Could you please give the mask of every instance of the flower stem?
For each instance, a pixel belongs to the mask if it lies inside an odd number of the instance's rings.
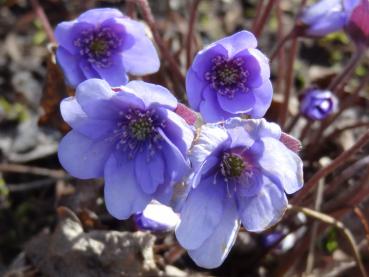
[[[278,54],[281,50],[285,44],[287,42],[291,39],[295,37],[296,37],[295,31],[293,28],[289,33],[285,35],[282,39],[278,41],[276,45],[269,56],[271,63],[278,55]]]
[[[255,15],[254,20],[253,20],[251,29],[254,34],[255,30],[255,29],[257,25],[261,14],[264,1],[265,0],[259,0],[258,2],[257,0],[257,5],[255,9]]]
[[[292,40],[291,44],[290,55],[287,68],[286,80],[285,85],[285,89],[283,101],[281,110],[280,119],[279,121],[282,128],[284,127],[288,114],[289,101],[293,84],[294,74],[293,70],[294,66],[294,61],[297,53],[298,45],[298,40],[295,36]]]
[[[367,277],[367,274],[364,265],[363,265],[360,253],[357,247],[356,241],[355,241],[354,237],[349,229],[340,221],[328,215],[308,208],[289,205],[288,207],[289,209],[297,212],[301,212],[307,216],[333,226],[340,230],[344,235],[349,243],[351,247],[358,267],[363,277]]]
[[[31,4],[35,13],[40,20],[43,27],[50,43],[56,43],[56,41],[53,30],[47,17],[42,7],[39,3],[38,0],[31,0]]]
[[[291,202],[292,204],[298,203],[307,196],[310,191],[316,186],[320,179],[325,177],[331,173],[343,164],[348,161],[349,158],[358,151],[369,142],[369,129],[351,148],[342,153],[327,166],[322,168],[318,172],[314,174],[304,186],[302,190],[296,195],[293,198]]]
[[[136,2],[139,7],[143,17],[149,26],[153,34],[154,39],[158,46],[163,57],[168,63],[171,72],[175,75],[177,80],[178,80],[184,89],[185,86],[185,79],[182,73],[178,64],[175,59],[168,50],[162,38],[156,25],[156,23],[149,4],[147,0],[129,0]],[[184,95],[179,95],[180,99]]]
[[[259,38],[267,20],[270,15],[271,12],[275,3],[279,1],[280,0],[269,0],[260,18],[257,22],[254,31],[254,36],[255,34],[256,38]]]
[[[349,79],[358,64],[361,60],[364,54],[364,51],[357,51],[351,58],[349,62],[346,65],[343,71],[335,77],[328,87],[328,91],[329,90],[333,92],[337,90],[338,90],[339,86],[343,85],[347,79]]]
[[[289,123],[287,127],[285,128],[285,132],[290,133],[293,129],[295,125],[296,125],[299,120],[301,116],[301,114],[299,113],[296,115],[295,115]]]
[[[193,0],[191,7],[189,23],[188,28],[188,34],[186,44],[186,55],[187,53],[186,60],[186,68],[188,69],[190,66],[192,62],[193,55],[192,54],[192,48],[193,34],[195,26],[196,19],[198,7],[201,1],[202,0]]]

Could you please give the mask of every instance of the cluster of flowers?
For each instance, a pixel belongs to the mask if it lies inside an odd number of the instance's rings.
[[[76,89],[76,95],[63,100],[61,104],[62,118],[73,128],[60,142],[58,154],[61,165],[74,177],[85,179],[105,177],[104,197],[107,209],[116,218],[125,219],[135,214],[138,223],[164,228],[159,219],[144,222],[143,218],[151,216],[145,208],[152,207],[169,218],[176,227],[176,238],[198,265],[207,268],[217,267],[222,263],[234,243],[240,224],[248,231],[259,232],[269,228],[280,220],[287,207],[287,194],[292,194],[303,186],[302,162],[297,154],[299,142],[283,132],[277,124],[267,122],[263,117],[271,104],[273,92],[268,61],[265,55],[257,49],[257,41],[253,34],[247,31],[242,31],[211,44],[197,54],[186,76],[186,90],[190,107],[201,114],[202,120],[196,127],[184,114],[188,112],[167,89],[161,86],[141,81],[129,81],[128,74],[139,76],[156,72],[160,66],[160,60],[153,44],[145,31],[144,25],[125,16],[118,9],[91,9],[74,20],[58,24],[55,33],[59,45],[56,53],[57,61],[61,67],[68,83]],[[301,105],[316,119],[320,119],[332,109],[326,92],[307,99],[314,104]],[[166,212],[151,201],[158,201],[173,208],[179,215]]]

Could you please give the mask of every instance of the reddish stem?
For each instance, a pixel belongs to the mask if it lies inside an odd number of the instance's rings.
[[[285,76],[285,53],[284,49],[281,49],[278,56],[278,73],[276,83],[276,91],[282,91],[283,86],[282,81],[284,80]],[[277,32],[278,41],[282,40],[284,36],[283,15],[282,10],[280,6],[280,2],[279,0],[276,4],[276,15],[278,27]]]
[[[278,0],[269,0],[262,14],[261,13],[260,21],[259,19],[254,30],[254,35],[258,38],[259,38],[263,29],[268,18],[269,17],[274,5]]]
[[[191,7],[189,24],[188,27],[188,34],[186,44],[187,51],[186,52],[187,55],[186,60],[186,66],[187,70],[190,66],[192,61],[193,56],[192,53],[192,48],[193,34],[195,26],[197,14],[198,7],[201,1],[202,0],[194,0],[192,3]]]
[[[30,1],[35,13],[40,20],[43,27],[50,43],[56,43],[56,40],[54,34],[53,29],[50,24],[48,19],[42,7],[39,3],[38,0],[32,0]]]
[[[327,166],[323,168],[313,175],[310,179],[304,186],[302,190],[292,199],[291,204],[295,204],[302,200],[303,198],[307,196],[310,191],[315,187],[320,179],[325,177],[347,161],[348,159],[365,145],[369,142],[369,129],[351,148],[346,151],[342,153]]]
[[[259,0],[258,2],[257,0],[257,5],[255,11],[255,16],[253,21],[252,24],[251,30],[254,32],[255,32],[255,27],[256,29],[259,19],[259,18],[261,14],[262,9],[264,1],[265,0]]]
[[[155,41],[158,46],[163,57],[168,63],[170,70],[175,76],[184,89],[185,83],[185,79],[183,75],[180,70],[179,66],[174,58],[168,50],[162,38],[156,25],[156,23],[149,4],[147,0],[135,0],[140,9],[145,20],[149,26],[152,32]],[[176,95],[180,98],[184,98],[182,94]],[[129,0],[132,1],[134,0]]]
[[[288,114],[288,110],[290,97],[292,88],[293,87],[294,71],[293,73],[294,65],[294,61],[297,53],[298,45],[298,38],[294,37],[291,43],[290,55],[288,63],[286,79],[285,87],[285,91],[282,105],[281,110],[280,119],[279,121],[282,128],[284,127]]]
[[[365,52],[363,51],[358,51],[352,56],[350,60],[345,67],[343,71],[334,78],[330,84],[327,89],[332,91],[333,92],[338,89],[338,87],[351,77],[352,74],[358,64],[361,60]]]

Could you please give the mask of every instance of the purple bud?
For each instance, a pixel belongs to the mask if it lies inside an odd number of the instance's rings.
[[[326,118],[337,110],[338,104],[338,100],[331,91],[313,88],[306,91],[300,104],[300,111],[303,115],[312,120],[322,120]]]
[[[141,212],[135,214],[133,218],[135,222],[138,229],[143,230],[162,232],[174,230],[179,221],[179,216],[169,207],[156,202],[152,202]]]
[[[349,17],[352,11],[355,7],[358,4],[359,0],[322,0],[304,9],[299,18],[300,22],[303,26],[300,31],[303,36],[319,37],[324,36],[330,33],[338,31],[343,28],[346,24]]]
[[[369,45],[369,4],[368,0],[361,0],[360,4],[356,6],[356,7],[352,12],[347,25],[346,30],[351,37],[360,48],[364,48]]]

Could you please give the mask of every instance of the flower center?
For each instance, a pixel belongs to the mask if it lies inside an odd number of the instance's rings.
[[[112,57],[117,51],[121,47],[122,41],[122,37],[121,37],[109,27],[103,27],[92,30],[85,30],[80,33],[78,37],[74,42],[74,44],[79,50],[80,55],[87,59],[87,61],[96,66],[100,68],[104,68],[109,67],[112,63]]]
[[[246,164],[244,160],[240,155],[232,153],[224,153],[220,165],[221,174],[227,179],[232,178],[236,178],[241,176],[246,168]]]
[[[90,45],[90,49],[93,55],[97,56],[102,55],[106,52],[108,46],[105,40],[97,39],[96,39],[92,41]]]
[[[238,58],[227,60],[224,56],[220,55],[212,58],[212,65],[209,71],[205,72],[205,79],[209,81],[214,90],[221,95],[232,99],[237,91],[244,92],[248,92],[247,82],[249,73],[244,67],[244,61],[242,58]]]
[[[154,130],[153,129],[153,121],[149,115],[143,114],[142,117],[136,118],[138,119],[133,119],[130,121],[128,126],[131,136],[136,139],[140,141],[143,141],[147,139],[151,134]]]
[[[129,158],[133,159],[137,153],[148,149],[148,154],[147,159],[149,160],[156,152],[156,150],[161,148],[160,144],[162,139],[156,128],[165,128],[165,121],[161,120],[154,110],[149,110],[145,111],[138,109],[129,109],[126,113],[121,112],[119,121],[118,119],[117,127],[114,131],[114,135],[111,139],[118,139],[116,146],[116,148],[128,153]]]

